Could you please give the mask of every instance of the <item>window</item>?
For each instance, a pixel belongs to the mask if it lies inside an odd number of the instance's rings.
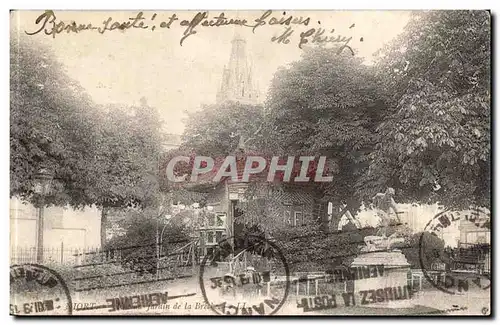
[[[284,206],[284,223],[290,226],[296,227],[304,225],[305,221],[304,218],[303,207],[301,206],[297,206],[287,205],[289,206]]]
[[[291,211],[287,209],[287,210],[284,211],[284,220],[285,224],[290,225],[292,225],[291,215]]]
[[[218,213],[215,217],[215,227],[225,227],[226,225],[226,214],[224,213]]]
[[[222,239],[223,231],[216,231],[215,233],[215,237],[216,243],[219,243]]]
[[[294,214],[294,226],[299,226],[303,225],[303,213],[298,211],[295,211]]]
[[[219,243],[223,238],[224,233],[225,235],[225,231],[221,230],[209,230],[204,232],[205,234],[206,241],[205,242],[206,245],[214,245]]]
[[[215,240],[214,232],[212,231],[208,231],[206,232],[207,238],[207,242],[205,243],[210,244],[214,244],[216,243]]]
[[[214,227],[215,225],[216,216],[214,215],[210,215],[207,219],[205,223],[205,226],[208,227]]]
[[[226,213],[218,212],[220,213],[211,214],[205,219],[204,226],[202,230],[201,235],[205,240],[205,245],[214,245],[218,243],[222,240],[223,235],[227,232],[225,230],[227,219]]]
[[[226,226],[226,213],[219,212],[219,213],[212,214],[206,215],[208,216],[204,219],[203,226],[207,228],[221,228]]]

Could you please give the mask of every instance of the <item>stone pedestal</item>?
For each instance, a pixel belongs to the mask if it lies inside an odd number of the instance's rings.
[[[362,272],[371,269],[376,268],[383,271],[375,272],[375,276],[365,277],[359,276],[354,282],[354,290],[359,297],[359,291],[379,290],[377,294],[377,303],[371,302],[365,306],[384,308],[405,308],[412,307],[411,298],[413,294],[412,290],[408,285],[407,279],[410,266],[404,254],[399,250],[395,250],[383,252],[379,251],[363,253],[355,258],[351,265],[351,269],[358,269]],[[380,296],[385,298],[382,302]],[[382,294],[380,288],[384,290]]]

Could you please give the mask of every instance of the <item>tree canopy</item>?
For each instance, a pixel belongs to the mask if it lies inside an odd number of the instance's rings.
[[[362,60],[347,53],[338,54],[337,48],[318,47],[306,49],[301,60],[292,64],[290,68],[278,70],[273,79],[266,104],[270,117],[270,135],[267,147],[276,148],[283,154],[326,155],[333,165],[329,167],[334,171],[334,182],[322,184],[325,196],[334,203],[350,202],[353,208],[357,208],[356,194],[354,185],[358,177],[367,166],[367,159],[374,146],[374,132],[379,122],[384,103],[380,100],[381,96],[377,87],[378,83],[372,68],[362,64]]]
[[[221,104],[206,105],[200,110],[189,113],[185,121],[186,125],[185,131],[183,137],[183,147],[190,149],[198,155],[206,155],[212,157],[224,156],[237,152],[240,136],[246,141],[250,139],[252,147],[262,147],[258,145],[262,140],[262,127],[264,122],[265,112],[261,105],[253,105],[241,104],[238,102],[225,102]]]
[[[383,121],[377,128],[377,145],[371,156],[370,168],[360,183],[359,189],[367,186],[380,189],[384,186],[391,186],[400,189],[399,197],[403,200],[430,203],[436,202],[456,209],[467,208],[472,205],[489,207],[490,195],[490,157],[491,153],[490,122],[490,75],[491,29],[490,14],[485,11],[432,11],[414,13],[404,32],[380,53],[381,57],[377,64],[377,71],[387,92],[388,109]]]
[[[50,165],[54,171],[53,194],[45,202],[57,204],[69,204],[80,207],[91,203],[85,192],[90,184],[88,180],[90,176],[87,161],[92,159],[92,149],[97,140],[97,131],[93,116],[97,113],[95,106],[79,85],[67,77],[60,64],[56,62],[48,49],[38,44],[11,36],[10,85],[11,108],[10,141],[11,157],[10,168],[11,196],[15,195],[28,200],[37,198],[33,193],[34,175],[42,165]]]
[[[93,102],[80,85],[68,77],[61,63],[56,61],[52,52],[49,48],[28,38],[11,37],[11,77],[10,172],[10,195],[35,203],[41,202],[33,189],[36,174],[41,167],[48,167],[54,174],[51,193],[43,200],[46,205],[68,205],[77,208],[93,205],[103,208],[103,229],[105,224],[105,211],[111,207],[144,206],[158,205],[160,198],[160,186],[158,178],[159,161],[163,151],[163,140],[158,112],[142,99],[139,105],[109,105],[104,107]]]
[[[472,205],[489,206],[490,190],[490,16],[486,11],[420,11],[414,13],[404,32],[379,52],[379,58],[374,66],[363,65],[361,60],[350,55],[337,55],[334,49],[318,47],[306,50],[301,60],[277,72],[271,86],[266,106],[272,117],[271,139],[278,143],[277,148],[302,153],[312,152],[331,155],[338,164],[338,174],[324,193],[335,201],[366,201],[389,186],[397,189],[397,197],[400,202],[438,203],[456,209],[467,208]]]

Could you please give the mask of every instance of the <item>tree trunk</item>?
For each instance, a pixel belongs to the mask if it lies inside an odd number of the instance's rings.
[[[107,226],[108,208],[104,207],[103,206],[101,213],[101,220],[100,227],[101,225],[100,233],[101,249],[104,249],[106,244],[106,232]]]
[[[328,210],[328,202],[320,201],[319,200],[316,204],[317,208],[317,211],[316,211],[320,225],[320,229],[323,231],[327,232],[329,229]]]

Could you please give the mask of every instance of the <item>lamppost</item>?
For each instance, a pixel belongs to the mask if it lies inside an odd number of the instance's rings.
[[[34,192],[40,195],[39,205],[38,210],[37,235],[37,263],[43,263],[43,237],[44,229],[43,216],[45,201],[45,196],[49,194],[51,189],[51,183],[53,179],[53,174],[47,167],[42,167],[35,176],[35,181]]]
[[[183,205],[176,205],[179,206],[179,211],[173,216],[169,214],[165,215],[165,220],[167,221],[164,225],[160,233],[159,228],[159,222],[160,218],[157,219],[156,236],[157,265],[156,270],[156,277],[157,281],[159,278],[159,272],[161,253],[162,255],[163,235],[165,230],[172,220],[173,219],[180,215],[180,210],[184,210],[185,206]]]

